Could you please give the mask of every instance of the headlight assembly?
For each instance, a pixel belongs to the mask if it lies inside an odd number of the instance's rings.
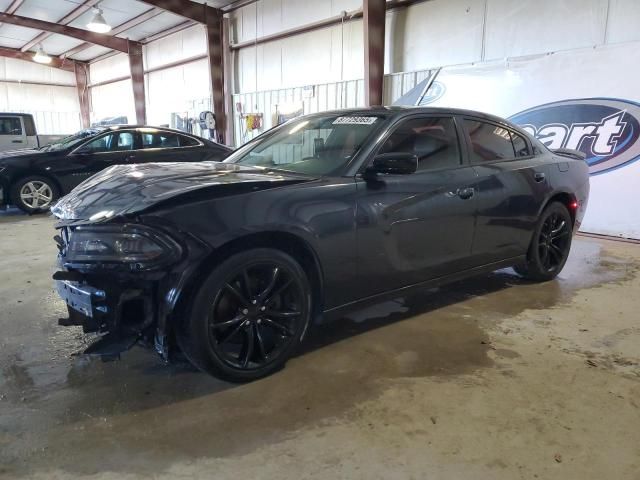
[[[63,253],[64,262],[71,264],[94,264],[99,263],[128,264],[134,269],[141,269],[164,264],[178,257],[180,252],[180,246],[165,235],[148,228],[136,225],[105,225],[101,226],[80,226],[68,231],[68,238]]]

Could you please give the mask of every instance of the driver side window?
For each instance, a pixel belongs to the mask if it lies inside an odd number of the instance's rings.
[[[395,129],[385,142],[378,153],[408,153],[418,156],[418,171],[446,168],[454,168],[461,165],[461,158],[458,144],[458,140],[453,118],[447,117],[426,117],[406,120]]]
[[[97,153],[121,151],[126,151],[134,149],[134,138],[132,132],[113,132],[102,136],[84,145],[77,153]]]

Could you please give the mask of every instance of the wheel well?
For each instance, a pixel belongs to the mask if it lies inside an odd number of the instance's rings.
[[[251,234],[232,240],[216,249],[202,264],[185,289],[182,293],[174,311],[180,316],[186,313],[190,301],[197,292],[199,287],[214,268],[222,261],[239,252],[254,248],[270,248],[277,249],[292,256],[298,262],[307,274],[312,294],[313,317],[314,321],[323,311],[323,277],[320,265],[315,253],[306,241],[291,233],[274,231]]]
[[[571,206],[576,200],[574,196],[570,194],[565,192],[561,192],[556,194],[550,198],[544,206],[543,210],[547,208],[547,206],[554,202],[558,202],[564,205],[568,210],[572,220],[572,224],[575,225],[575,221],[576,209]]]

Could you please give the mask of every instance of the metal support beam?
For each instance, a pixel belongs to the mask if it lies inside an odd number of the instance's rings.
[[[208,55],[213,108],[215,114],[216,124],[216,134],[218,143],[226,143],[226,138],[225,134],[226,128],[225,95],[224,90],[224,73],[222,23],[223,16],[219,10],[208,8],[206,18],[206,24]]]
[[[29,28],[51,32],[75,38],[97,45],[127,53],[128,51],[128,40],[118,37],[96,33],[73,27],[22,16],[0,13],[0,23],[6,23]]]
[[[86,1],[74,9],[69,13],[60,19],[55,23],[66,25],[83,15],[87,11],[97,4],[101,0],[86,0]],[[24,52],[29,50],[51,36],[52,32],[42,32],[31,40],[22,46],[21,49]],[[14,13],[8,11],[5,13]]]
[[[216,134],[218,142],[225,143],[226,139],[225,133],[227,124],[227,118],[225,110],[225,86],[223,40],[223,15],[220,10],[188,0],[140,0],[145,3],[205,25],[207,34],[207,44],[213,106],[216,120]]]
[[[163,10],[156,8],[152,8],[139,15],[113,28],[109,33],[109,35],[117,35],[130,29],[163,13]],[[59,58],[67,58],[72,56],[93,46],[91,43],[85,42],[61,54]]]
[[[14,13],[21,7],[25,0],[13,0],[10,5],[9,5],[5,11],[5,13],[12,14]]]
[[[20,50],[12,49],[5,47],[0,47],[0,57],[13,58],[30,62],[34,62],[33,59],[33,53],[20,52]],[[63,60],[52,56],[52,63],[45,65],[50,67],[73,72],[74,70],[74,65],[75,61],[69,60]]]
[[[278,32],[242,42],[235,43],[231,44],[231,50],[237,50],[247,48],[254,48],[255,46],[268,43],[306,33],[323,29],[332,26],[354,21],[359,20],[363,17],[363,9],[354,10],[346,12],[346,16],[338,15],[321,20]],[[431,0],[387,0],[386,5],[387,11],[395,9],[404,8]]]
[[[363,4],[364,60],[365,106],[379,106],[383,104],[384,53],[385,31],[385,24],[386,0],[364,0]]]
[[[130,47],[128,52],[134,100],[136,116],[136,122],[141,125],[146,124],[146,107],[145,84],[143,62],[143,58],[142,45],[137,42],[129,42]]]
[[[88,87],[89,83],[89,68],[87,64],[74,63],[74,66],[76,82],[81,115],[82,127],[87,129],[90,125],[90,92]]]
[[[204,4],[197,3],[190,0],[141,0],[142,2],[183,17],[190,20],[203,24],[207,23],[208,10],[217,10]]]
[[[4,13],[11,14],[13,14],[21,7],[25,0],[13,0],[9,5],[4,11]],[[1,27],[2,23],[0,23]]]
[[[232,96],[233,90],[232,69],[232,52],[230,48],[230,19],[223,17],[222,22],[222,47],[224,74],[223,88],[225,119],[226,124],[224,141],[228,146],[234,146],[234,128],[232,118],[233,100]]]

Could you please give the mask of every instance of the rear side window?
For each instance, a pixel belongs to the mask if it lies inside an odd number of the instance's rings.
[[[510,132],[511,137],[516,157],[525,157],[530,155],[529,149],[526,140],[520,135],[513,132]]]
[[[157,132],[142,132],[141,135],[143,149],[158,148],[172,148],[181,147],[180,142],[179,135],[171,132],[165,132],[159,131]]]
[[[19,117],[0,117],[0,135],[22,135],[22,126]]]
[[[189,137],[181,135],[179,135],[179,138],[180,146],[184,147],[191,146],[197,146],[200,144],[199,143],[196,139]]]
[[[397,127],[385,142],[378,153],[408,153],[415,154],[418,158],[418,170],[430,170],[444,168],[454,168],[460,165],[460,155],[457,136],[453,119],[448,117],[427,117],[407,120]]]
[[[470,138],[472,147],[471,156],[472,162],[479,163],[496,161],[514,158],[514,150],[509,131],[499,126],[479,121],[465,119],[464,124]]]

